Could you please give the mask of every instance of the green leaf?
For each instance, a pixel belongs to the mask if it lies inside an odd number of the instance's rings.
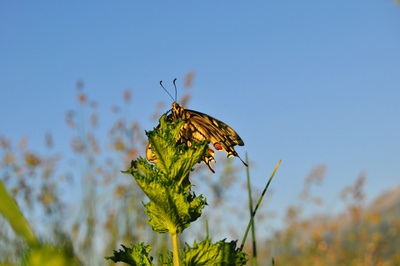
[[[202,210],[205,206],[207,204],[205,199],[201,195],[196,197],[186,192],[179,188],[169,187],[165,187],[155,182],[150,185],[154,190],[155,193],[151,194],[150,202],[145,205],[145,212],[149,217],[148,222],[150,226],[152,226],[153,230],[160,233],[170,233],[168,234],[180,233],[201,215]]]
[[[190,148],[184,144],[177,145],[176,141],[182,126],[183,120],[169,123],[165,115],[160,118],[160,126],[152,131],[147,132],[152,151],[158,160],[154,165],[143,158],[139,158],[131,163],[131,169],[124,172],[132,174],[140,187],[150,200],[145,206],[145,212],[149,217],[148,222],[156,232],[173,234],[182,232],[186,228],[201,215],[202,209],[206,206],[206,201],[201,195],[197,197],[191,193],[191,184],[189,180],[189,175],[192,169],[202,158],[207,150],[208,142],[197,143],[193,142]]]
[[[9,194],[4,185],[0,179],[0,212],[9,223],[17,235],[23,238],[27,243],[32,245],[37,244],[37,240],[31,228],[28,223],[25,219],[21,211],[13,197]]]
[[[149,254],[151,250],[151,246],[147,245],[144,245],[144,243],[140,243],[135,245],[130,248],[125,247],[127,246],[121,245],[123,249],[124,250],[115,251],[114,249],[114,256],[107,257],[105,258],[116,262],[123,262],[133,266],[137,265],[144,266],[150,266],[155,265],[152,263],[153,259]]]
[[[245,265],[248,259],[246,254],[242,252],[239,248],[236,248],[237,241],[225,242],[225,240],[222,240],[215,243],[212,243],[210,239],[207,239],[198,244],[195,241],[192,248],[187,243],[182,255],[183,265],[187,266],[226,265]]]
[[[186,143],[178,145],[177,142],[182,125],[186,122],[184,120],[180,120],[170,123],[167,119],[166,115],[164,115],[159,119],[160,125],[152,131],[146,132],[151,146],[151,150],[157,158],[156,167],[160,173],[163,173],[168,179],[172,179],[180,183],[188,176],[194,165],[201,161],[208,148],[209,141],[205,141],[200,143],[195,142],[191,143],[191,147],[187,147]]]
[[[169,180],[165,178],[159,178],[158,172],[153,169],[151,170],[152,166],[147,163],[143,158],[138,160],[137,168],[147,173],[147,176],[138,170],[134,170],[132,174],[133,174],[138,184],[151,201],[145,205],[145,213],[149,217],[148,222],[152,227],[154,231],[161,233],[180,233],[201,215],[202,210],[207,203],[203,196],[193,196],[190,191],[190,186],[186,189],[182,186],[178,186],[174,180]]]
[[[177,158],[179,151],[175,141],[179,138],[179,133],[182,126],[184,122],[183,120],[177,121],[173,124],[169,123],[167,120],[167,116],[163,115],[159,120],[160,123],[158,127],[151,131],[146,132],[149,142],[151,145],[151,150],[157,158],[157,168],[164,173],[168,173],[172,165]]]
[[[159,254],[158,261],[159,265],[167,266],[168,265],[173,265],[173,253],[171,251],[167,251],[165,255],[166,255],[165,258],[163,254]]]

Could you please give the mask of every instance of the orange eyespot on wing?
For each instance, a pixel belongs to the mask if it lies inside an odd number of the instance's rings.
[[[221,144],[219,143],[215,143],[214,146],[217,150],[222,150],[223,148]]]

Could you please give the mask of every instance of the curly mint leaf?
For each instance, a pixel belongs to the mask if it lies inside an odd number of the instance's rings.
[[[158,170],[167,175],[168,178],[176,180],[182,183],[184,178],[186,178],[196,163],[200,162],[208,149],[208,140],[200,143],[192,142],[189,148],[186,143],[178,145],[177,140],[179,137],[180,131],[185,121],[183,120],[174,121],[173,123],[169,122],[166,115],[163,115],[159,121],[160,123],[158,127],[151,131],[146,132],[150,143],[151,149],[157,159],[155,163]]]
[[[177,148],[176,142],[179,137],[179,133],[184,121],[182,120],[177,121],[173,124],[167,121],[167,116],[163,115],[159,120],[159,126],[153,130],[146,132],[149,142],[151,146],[151,150],[157,158],[156,164],[158,169],[159,169],[165,173],[169,172],[171,166],[179,153],[178,146]]]
[[[114,256],[107,257],[105,258],[111,260],[114,262],[123,262],[133,266],[139,265],[142,266],[151,266],[155,265],[152,262],[153,258],[149,255],[150,250],[151,252],[151,246],[147,245],[144,245],[144,243],[139,243],[129,248],[123,245],[121,245],[123,249],[124,250],[115,251],[114,249]]]
[[[246,254],[242,252],[239,248],[236,248],[237,241],[225,242],[225,240],[221,240],[213,244],[209,238],[197,244],[195,241],[191,248],[187,243],[182,255],[183,265],[188,266],[225,265],[245,265],[248,259]]]
[[[152,190],[152,195],[148,195],[151,201],[145,205],[145,213],[149,217],[148,222],[150,226],[152,226],[153,230],[160,233],[170,233],[168,234],[180,233],[201,215],[202,210],[205,206],[207,204],[205,199],[201,196],[195,197],[184,191],[180,188],[164,186],[154,181],[150,186]]]
[[[173,253],[171,251],[167,251],[165,255],[165,258],[163,254],[159,254],[158,261],[160,266],[161,265],[165,266],[169,265],[173,265]]]
[[[160,118],[160,125],[152,131],[147,132],[151,149],[157,159],[154,165],[143,158],[139,158],[131,163],[131,168],[123,173],[131,173],[139,186],[151,201],[145,205],[145,212],[149,217],[148,222],[156,232],[173,234],[180,233],[201,215],[202,210],[207,203],[205,199],[201,196],[196,197],[191,191],[191,185],[188,177],[192,169],[202,158],[207,150],[208,142],[197,143],[195,142],[189,147],[185,144],[177,144],[176,140],[179,138],[179,133],[182,126],[183,120],[175,121],[172,123],[168,121],[165,115]]]

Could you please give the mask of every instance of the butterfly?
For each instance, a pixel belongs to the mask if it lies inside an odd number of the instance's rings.
[[[247,165],[240,157],[234,148],[235,145],[244,146],[244,143],[240,136],[230,126],[219,120],[209,115],[196,111],[185,108],[175,101],[172,103],[172,107],[167,118],[168,121],[173,122],[182,119],[188,121],[182,125],[177,143],[186,143],[186,145],[190,147],[193,141],[201,142],[208,139],[215,149],[226,152],[228,158],[233,157],[238,157],[246,167]],[[209,148],[207,153],[202,159],[212,172],[216,173],[211,165],[211,162],[215,162],[214,153],[213,149]],[[157,159],[151,149],[151,145],[148,143],[146,150],[146,157],[149,162],[156,163]],[[177,92],[175,83],[177,79],[174,79],[173,83],[175,87],[175,100]],[[160,83],[161,86],[170,96],[173,99],[169,93],[163,86],[161,80]]]

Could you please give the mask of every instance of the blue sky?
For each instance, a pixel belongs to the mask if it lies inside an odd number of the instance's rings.
[[[183,78],[190,70],[195,72],[191,101],[188,107],[211,115],[231,125],[244,140],[245,146],[237,149],[243,158],[246,151],[254,164],[251,170],[254,184],[262,187],[278,160],[282,159],[282,164],[272,185],[273,194],[268,204],[272,210],[280,210],[295,202],[306,176],[316,166],[324,163],[328,168],[326,179],[316,191],[335,207],[341,205],[337,194],[343,187],[353,183],[361,171],[367,176],[366,193],[372,198],[400,182],[400,26],[400,9],[390,1],[259,1],[234,3],[203,1],[146,2],[142,1],[46,1],[32,2],[0,1],[0,134],[16,141],[22,136],[29,136],[31,147],[39,151],[43,146],[43,135],[48,132],[54,133],[56,149],[67,150],[70,134],[65,124],[64,116],[67,110],[76,107],[75,82],[81,78],[85,83],[85,91],[107,111],[115,103],[121,102],[121,94],[127,87],[133,91],[133,105],[128,114],[134,119],[139,120],[146,130],[154,126],[149,119],[157,102],[171,100],[157,84],[161,80],[172,90],[172,80],[178,77],[178,87],[183,88]],[[103,120],[111,119],[104,110]]]

